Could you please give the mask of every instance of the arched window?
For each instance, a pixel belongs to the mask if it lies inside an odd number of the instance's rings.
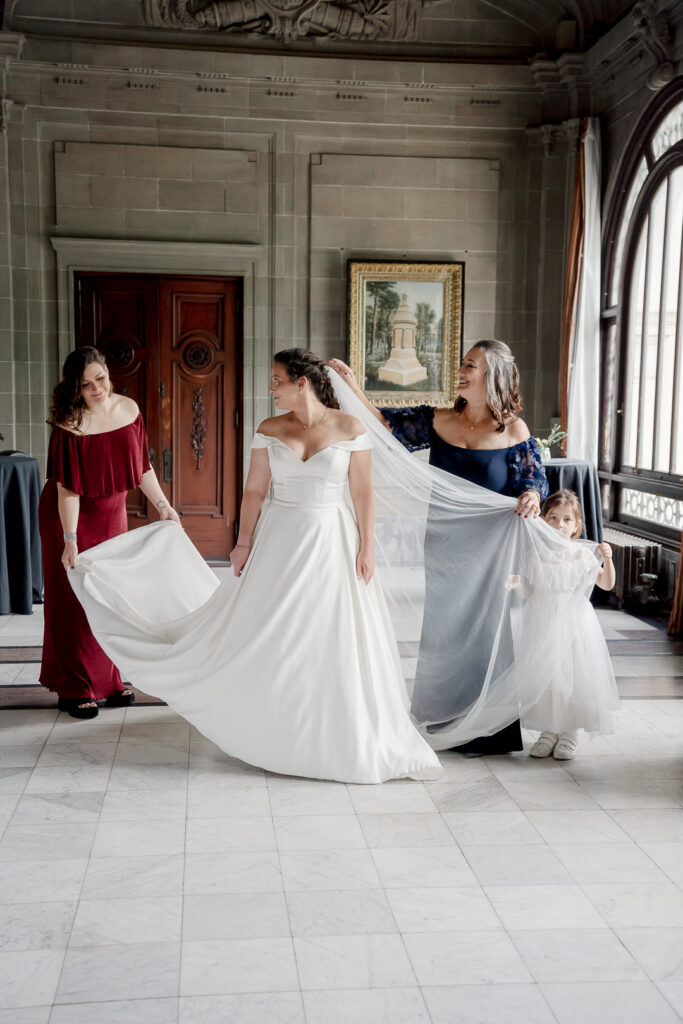
[[[644,533],[678,542],[683,525],[683,79],[677,79],[646,111],[629,147],[607,223],[604,265],[606,269],[603,312],[604,390],[600,475],[603,483],[603,505],[610,521],[623,523]]]

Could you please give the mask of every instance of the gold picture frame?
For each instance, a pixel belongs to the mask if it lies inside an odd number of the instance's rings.
[[[456,396],[457,374],[460,361],[464,291],[464,262],[438,262],[366,261],[350,259],[348,263],[348,337],[347,360],[367,398],[377,407],[400,407],[425,404],[436,407],[452,406]]]

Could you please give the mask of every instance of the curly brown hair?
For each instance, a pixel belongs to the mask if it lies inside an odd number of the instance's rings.
[[[301,377],[305,377],[313,387],[317,398],[327,407],[335,409],[340,409],[339,403],[335,395],[326,366],[325,361],[310,351],[302,348],[293,348],[280,351],[273,356],[273,363],[281,364],[285,369],[290,380],[294,382]]]
[[[496,340],[479,340],[469,351],[479,349],[484,354],[486,366],[486,401],[493,417],[497,423],[496,431],[501,432],[505,429],[506,421],[515,416],[522,408],[519,372],[510,349],[506,343]],[[462,413],[467,405],[467,399],[458,396],[453,407],[457,413]]]
[[[106,370],[106,363],[102,354],[93,346],[85,346],[71,352],[64,362],[61,381],[57,384],[53,391],[49,417],[46,422],[51,426],[66,425],[80,429],[85,411],[85,404],[82,394],[82,379],[85,368],[96,361]],[[110,394],[113,389],[110,381]]]

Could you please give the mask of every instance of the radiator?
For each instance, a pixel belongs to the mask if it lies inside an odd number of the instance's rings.
[[[650,588],[643,588],[642,575],[647,574],[657,575],[659,571],[661,548],[659,544],[636,535],[611,528],[604,528],[604,541],[612,546],[616,577],[616,582],[613,592],[621,609],[626,598],[632,597],[636,599],[643,598]],[[646,597],[643,603],[647,603]]]

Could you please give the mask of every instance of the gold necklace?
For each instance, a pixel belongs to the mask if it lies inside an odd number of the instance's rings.
[[[327,411],[327,407],[325,407],[325,410],[320,420],[316,423],[306,424],[299,420],[296,420],[300,423],[304,430],[308,430],[313,429],[318,426],[322,424],[322,423],[325,418]]]

